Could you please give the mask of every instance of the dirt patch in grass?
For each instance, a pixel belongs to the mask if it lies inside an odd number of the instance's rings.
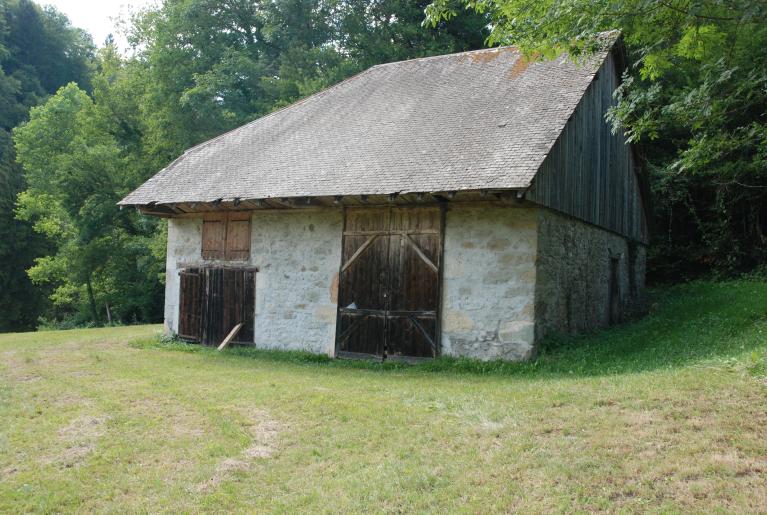
[[[64,448],[54,455],[47,458],[42,462],[68,468],[79,466],[94,451],[100,438],[104,435],[109,417],[105,416],[82,415],[74,419],[67,425],[58,430],[58,437]]]
[[[154,396],[141,396],[130,399],[127,404],[131,416],[138,416],[148,419],[161,420],[164,433],[175,438],[189,438],[194,439],[204,437],[206,430],[204,423],[205,417],[196,410],[190,409],[184,403],[173,397],[162,398]]]
[[[728,507],[735,512],[744,500],[751,509],[761,512],[767,504],[767,489],[765,485],[764,475],[767,470],[767,457],[758,459],[742,455],[734,451],[715,453],[702,457],[701,464],[692,471],[680,472],[676,478],[670,477],[671,496],[678,505],[699,506],[701,501],[708,499],[716,500],[717,505],[722,508]],[[748,492],[741,501],[737,501],[736,497],[744,492]],[[734,489],[732,484],[737,484],[740,488]]]
[[[230,477],[233,472],[250,470],[254,461],[260,459],[269,459],[276,453],[279,433],[283,429],[281,424],[271,418],[267,412],[262,410],[251,410],[246,416],[245,420],[242,424],[244,428],[252,438],[250,445],[237,457],[232,457],[222,460],[216,467],[213,475],[209,480],[199,484],[196,490],[204,492],[216,487]]]
[[[37,374],[30,374],[26,369],[30,358],[27,358],[27,362],[15,351],[7,351],[0,353],[0,369],[5,377],[13,381],[23,382],[25,378],[34,376]]]

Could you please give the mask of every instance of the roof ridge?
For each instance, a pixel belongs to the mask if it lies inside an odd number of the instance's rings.
[[[512,49],[521,52],[520,48],[516,45],[502,45],[494,47],[477,49],[443,54],[406,59],[373,65],[369,69],[410,62],[434,60],[462,55],[479,53]],[[594,35],[600,39],[608,39],[608,47],[615,43],[615,41],[609,41],[609,37],[617,39],[621,34],[620,29],[613,29],[598,32]]]
[[[376,64],[367,69],[369,69],[405,63],[442,59],[461,55],[487,52],[513,49],[518,51],[520,49],[515,45],[504,45],[501,46],[456,52],[445,54],[419,57]]]

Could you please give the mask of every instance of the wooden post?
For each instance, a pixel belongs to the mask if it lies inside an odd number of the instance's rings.
[[[231,341],[237,334],[243,326],[242,322],[236,325],[225,338],[219,346],[217,350],[220,351],[227,347]]]

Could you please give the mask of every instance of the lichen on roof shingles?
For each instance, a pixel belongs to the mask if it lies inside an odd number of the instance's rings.
[[[484,189],[515,189],[527,187],[606,56],[606,52],[577,64],[563,56],[553,61],[529,61],[512,46],[378,65],[321,92],[190,149],[120,202],[124,205],[145,205],[151,203],[208,202],[223,198],[262,199],[286,197],[376,194]]]

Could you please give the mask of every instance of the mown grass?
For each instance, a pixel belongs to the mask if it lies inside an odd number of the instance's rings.
[[[754,351],[745,359],[755,371],[764,365],[763,355],[766,347],[767,329],[767,289],[763,282],[742,280],[726,282],[694,282],[652,291],[650,313],[638,321],[591,334],[553,337],[548,340],[535,360],[527,362],[482,361],[447,357],[417,364],[360,360],[334,360],[325,356],[296,351],[280,352],[241,346],[229,349],[226,354],[256,359],[308,365],[374,370],[406,370],[412,372],[444,372],[487,375],[504,375],[540,377],[549,376],[593,376],[632,373],[661,369],[671,369],[708,360],[728,360],[735,355]],[[215,349],[177,341],[167,341],[153,337],[132,342],[133,346],[162,348],[221,356]]]
[[[155,326],[0,335],[0,512],[37,511],[270,511],[293,512],[382,511],[459,511],[466,512],[559,511],[764,512],[767,502],[767,284],[755,280],[682,285],[653,292],[653,312],[641,321],[591,335],[551,340],[537,360],[527,363],[480,362],[445,358],[417,365],[332,360],[306,354],[235,348],[222,353],[192,345],[159,342]]]

